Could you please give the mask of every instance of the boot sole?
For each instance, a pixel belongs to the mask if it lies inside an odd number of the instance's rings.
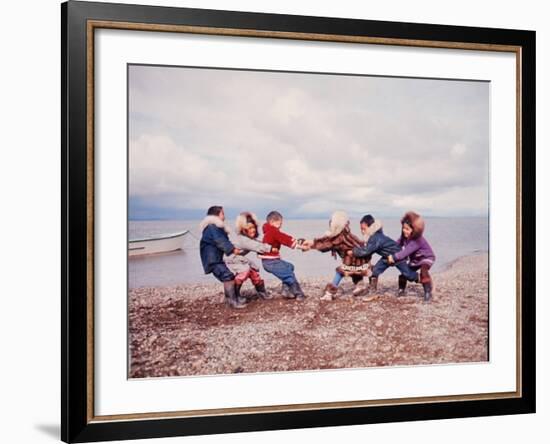
[[[373,296],[369,296],[362,298],[362,302],[371,302],[379,299],[381,297],[378,295],[371,295]]]

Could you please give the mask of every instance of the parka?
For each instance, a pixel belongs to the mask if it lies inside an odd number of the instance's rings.
[[[385,258],[390,255],[393,255],[401,249],[397,242],[383,233],[382,223],[376,220],[367,230],[367,240],[364,246],[353,247],[353,253],[355,257],[366,258],[370,259],[374,253],[375,253]]]
[[[229,230],[218,216],[209,215],[204,218],[200,225],[202,232],[202,236],[200,242],[200,254],[202,265],[206,275],[212,272],[214,265],[222,263],[224,254],[228,255],[232,254],[235,247],[230,241],[228,236]]]

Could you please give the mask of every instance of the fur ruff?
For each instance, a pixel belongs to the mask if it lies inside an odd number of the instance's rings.
[[[255,223],[257,230],[258,235],[259,233],[260,226],[257,218],[255,214],[251,212],[243,212],[238,215],[236,219],[235,224],[236,233],[239,234],[247,227],[247,217],[251,217]]]
[[[334,237],[338,235],[348,226],[349,222],[349,218],[346,212],[342,211],[335,211],[332,215],[329,224],[329,230],[325,234],[325,236]]]
[[[409,211],[401,218],[401,224],[403,224],[407,221],[409,221],[413,230],[411,236],[412,239],[417,239],[421,237],[424,231],[425,227],[425,223],[422,217],[417,213],[413,211]]]
[[[367,232],[364,236],[365,245],[366,244],[371,236],[382,228],[383,226],[382,222],[378,220],[376,220],[369,228],[368,226]]]
[[[201,232],[209,225],[215,224],[218,228],[223,228],[225,232],[229,234],[230,232],[229,228],[226,226],[225,222],[221,220],[218,216],[211,215],[207,215],[201,222],[199,226]]]

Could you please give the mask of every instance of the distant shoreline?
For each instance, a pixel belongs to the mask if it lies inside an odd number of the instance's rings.
[[[469,257],[487,254],[488,256],[488,250],[475,250],[470,253],[458,257],[441,265],[439,269],[436,273],[441,273],[446,271],[453,267],[458,262]],[[156,286],[150,286],[146,285],[142,286],[129,288],[129,291],[145,288],[169,288],[185,286],[194,286],[201,285],[199,286],[212,285],[217,286],[220,284],[212,277],[212,283],[207,283],[195,281],[172,285]],[[328,269],[325,274],[317,276],[309,276],[300,278],[299,270],[297,270],[297,275],[300,279],[300,281],[307,281],[311,280],[315,281],[322,280],[327,280],[331,278],[334,271],[334,269]],[[268,286],[277,280],[271,276],[264,273],[263,276]],[[128,260],[139,260],[144,258],[137,256],[135,257],[128,257]],[[166,256],[174,253],[173,252],[169,253],[156,255],[157,256]],[[374,265],[378,259],[375,259],[373,262]],[[386,278],[383,274],[381,278],[382,279]]]

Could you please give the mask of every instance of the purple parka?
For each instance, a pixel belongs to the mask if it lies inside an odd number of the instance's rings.
[[[415,239],[411,238],[407,239],[402,236],[396,241],[402,249],[393,255],[395,261],[397,262],[407,258],[409,258],[409,265],[415,267],[419,267],[424,264],[431,266],[435,261],[435,255],[430,245],[425,238],[421,236]]]

